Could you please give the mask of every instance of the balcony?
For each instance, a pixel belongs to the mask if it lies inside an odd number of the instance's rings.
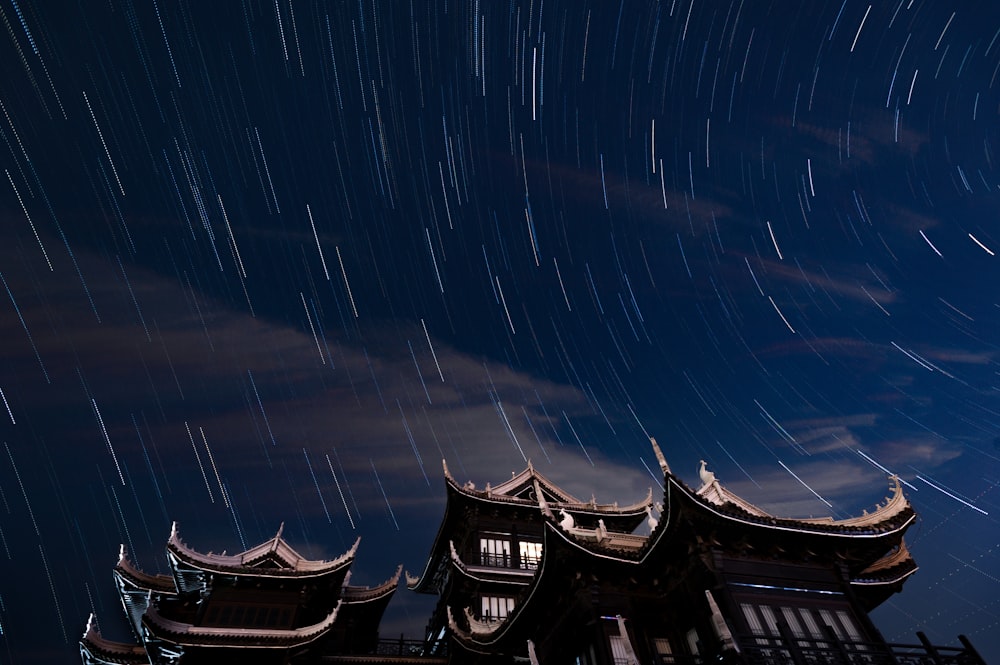
[[[658,665],[693,665],[710,662],[729,663],[736,665],[986,665],[985,661],[965,636],[959,635],[960,647],[933,646],[923,633],[918,632],[919,644],[894,644],[870,642],[845,642],[837,639],[823,640],[787,636],[775,637],[752,635],[737,636],[736,641],[739,645],[738,653],[731,652],[716,658],[686,655],[659,655],[655,661]]]
[[[447,639],[443,639],[436,642],[426,642],[422,640],[406,639],[402,636],[396,639],[379,639],[373,652],[363,654],[351,654],[329,655],[321,657],[320,662],[363,663],[396,663],[411,662],[417,658],[421,664],[432,665],[444,665],[448,662],[447,653]]]

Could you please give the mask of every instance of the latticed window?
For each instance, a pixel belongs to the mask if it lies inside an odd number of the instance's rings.
[[[542,544],[538,542],[524,541],[519,541],[520,568],[525,569],[536,569],[540,561],[542,554]]]
[[[510,541],[497,535],[491,535],[480,538],[480,564],[485,566],[502,567],[510,567],[511,563],[510,548]]]
[[[505,620],[514,607],[514,598],[503,596],[481,596],[481,609],[480,620],[485,621],[501,621]]]
[[[667,638],[655,638],[652,640],[653,652],[655,655],[655,663],[673,663],[672,655],[673,653],[670,642]]]
[[[632,665],[624,639],[616,634],[609,637],[612,657],[614,665]]]
[[[838,648],[850,651],[864,651],[868,648],[863,643],[865,638],[850,612],[838,609],[779,606],[771,606],[753,603],[741,603],[740,607],[762,655],[775,663],[792,662],[790,652],[779,627],[779,622],[786,626],[791,638],[800,649],[805,649],[817,654],[833,649],[830,633],[841,644]]]

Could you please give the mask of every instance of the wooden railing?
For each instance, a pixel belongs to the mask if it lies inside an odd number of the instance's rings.
[[[447,650],[448,639],[444,638],[435,642],[427,642],[417,639],[407,639],[401,636],[397,638],[382,638],[377,641],[374,649],[368,652],[336,654],[325,655],[320,658],[321,662],[356,662],[360,660],[367,662],[383,662],[390,663],[397,659],[421,659],[429,665],[436,663],[447,663],[448,648]]]
[[[382,656],[429,657],[443,657],[447,655],[447,638],[438,642],[429,644],[421,640],[405,639],[401,637],[396,639],[381,639],[377,642],[375,654]]]
[[[782,637],[758,636],[738,636],[739,652],[715,661],[737,663],[741,665],[987,665],[965,636],[959,636],[961,647],[945,647],[931,644],[924,634],[917,632],[920,644],[896,644],[865,642],[847,642],[834,638],[823,640],[786,635]],[[663,664],[689,664],[697,661],[687,660],[690,656],[685,657],[665,656],[658,661]]]

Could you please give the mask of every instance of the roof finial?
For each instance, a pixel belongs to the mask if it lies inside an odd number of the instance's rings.
[[[91,612],[89,616],[83,636],[85,640],[92,630],[96,632],[96,617],[94,612]]]
[[[664,456],[654,437],[650,436],[650,442],[653,448],[654,454],[663,473],[666,474],[671,473],[670,469]]]
[[[282,536],[285,523],[283,520],[280,524],[275,536],[275,540],[281,539]]]
[[[702,482],[702,487],[710,485],[716,481],[715,474],[707,469],[707,464],[705,460],[700,460],[700,464],[699,475]]]
[[[451,474],[450,474],[446,460],[442,457],[443,474],[444,473],[445,478],[451,478]]]

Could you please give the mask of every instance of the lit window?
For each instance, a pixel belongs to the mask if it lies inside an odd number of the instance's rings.
[[[860,642],[863,640],[860,632],[847,612],[838,609],[837,615],[851,641]]]
[[[797,638],[803,638],[805,635],[794,609],[790,607],[781,607],[782,618],[783,618],[791,631],[792,635]]]
[[[618,635],[612,635],[610,638],[610,644],[612,655],[614,665],[630,665],[631,661],[624,639]]]
[[[652,641],[653,645],[653,649],[655,656],[655,663],[670,663],[674,662],[672,658],[672,649],[669,640],[665,638],[654,638]]]
[[[811,612],[805,608],[798,608],[801,616],[810,636],[816,639],[821,639],[826,637],[815,620]]]
[[[497,596],[481,596],[481,610],[480,619],[483,621],[500,621],[505,620],[514,607],[514,599],[511,597]]]
[[[510,567],[510,541],[493,537],[485,537],[480,539],[480,563],[485,566],[502,567]]]
[[[541,558],[542,552],[542,544],[537,542],[523,541],[519,541],[520,568],[525,569],[536,569]]]

